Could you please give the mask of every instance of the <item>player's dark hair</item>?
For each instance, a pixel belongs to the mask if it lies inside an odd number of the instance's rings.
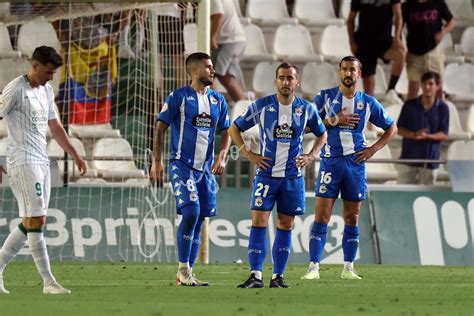
[[[63,60],[60,54],[58,54],[54,48],[47,46],[40,46],[36,48],[35,49],[32,56],[33,60],[38,62],[44,65],[51,64],[55,66],[57,68],[63,65]]]
[[[438,73],[431,71],[426,71],[421,77],[421,81],[422,83],[432,79],[434,79],[434,80],[438,86],[439,85],[441,80],[440,76]]]
[[[299,70],[297,66],[293,64],[285,62],[279,65],[276,70],[276,77],[278,77],[278,73],[279,69],[287,69],[294,68],[298,76],[299,76]]]
[[[358,63],[361,70],[362,70],[362,64],[361,62],[357,57],[353,56],[349,55],[351,56],[346,56],[342,58],[339,64],[339,68],[341,68],[342,63],[345,61],[353,62],[357,62]]]
[[[207,54],[202,52],[197,52],[190,54],[186,59],[185,63],[188,74],[189,72],[190,74],[190,66],[194,64],[199,64],[204,60],[208,60],[212,58]]]

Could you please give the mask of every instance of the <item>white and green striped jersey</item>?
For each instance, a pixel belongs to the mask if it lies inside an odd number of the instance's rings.
[[[31,87],[25,75],[21,75],[9,83],[4,89],[0,99],[0,115],[6,122],[8,132],[7,153],[7,162],[9,167],[14,167],[26,164],[49,164],[48,154],[46,149],[47,141],[46,137],[48,126],[48,120],[57,119],[58,115],[54,101],[54,94],[52,88],[48,83],[44,86],[39,86],[35,88]]]

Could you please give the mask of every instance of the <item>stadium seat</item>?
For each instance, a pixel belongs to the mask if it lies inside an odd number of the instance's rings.
[[[319,64],[315,63],[306,63],[302,70],[301,77],[301,88],[304,95],[308,97],[312,100],[315,96],[320,90],[325,89],[331,88],[337,86],[339,82],[337,75],[332,65],[327,63],[323,63]]]
[[[439,44],[438,46],[443,52],[445,56],[445,63],[460,63],[464,62],[464,57],[460,55],[460,53],[456,51],[451,34],[452,33],[447,33]]]
[[[58,53],[62,49],[58,38],[56,32],[53,27],[52,24],[47,21],[42,19],[37,20],[31,21],[26,23],[21,26],[18,34],[17,45],[22,54],[31,58],[34,50],[36,47],[44,45],[53,47]]]
[[[8,135],[7,127],[6,124],[5,120],[1,119],[3,120],[0,120],[0,138],[5,137],[9,136]]]
[[[307,62],[322,61],[322,57],[316,54],[313,47],[309,30],[304,25],[290,25],[280,25],[276,31],[274,41],[274,52],[277,56],[278,59],[296,63],[301,62]]]
[[[445,0],[451,12],[456,18],[456,22],[458,27],[471,26],[474,22],[473,5],[471,0]]]
[[[398,175],[397,171],[392,163],[372,162],[369,160],[366,164],[367,179],[370,181],[383,182],[392,180],[396,180]],[[388,145],[383,147],[378,151],[375,154],[372,158],[375,159],[393,159]]]
[[[470,132],[467,132],[463,130],[461,126],[460,119],[458,111],[456,107],[451,101],[445,100],[446,104],[448,105],[449,113],[449,128],[448,139],[451,140],[466,140],[471,138],[471,136]]]
[[[188,55],[190,54],[198,51],[198,47],[197,28],[197,24],[195,23],[188,23],[184,25],[183,32],[184,45],[185,49],[185,54]]]
[[[460,44],[460,50],[464,57],[468,60],[472,62],[474,61],[474,26],[469,26],[471,27],[466,28],[462,34]]]
[[[246,10],[246,16],[250,18],[253,23],[261,25],[270,25],[275,26],[283,24],[298,24],[298,19],[289,17],[288,10],[286,5],[285,0],[248,0]]]
[[[277,68],[280,63],[278,62],[261,62],[256,65],[254,72],[253,79],[253,90],[260,96],[276,93],[276,89],[274,85],[276,67]]]
[[[396,85],[395,90],[396,92],[405,96],[408,94],[408,78],[407,76],[406,67],[404,67],[401,74],[399,79]]]
[[[344,19],[340,18],[336,18],[333,6],[332,1],[324,0],[295,0],[293,11],[293,15],[302,23],[308,26],[324,26],[332,24],[340,25],[344,25]]]
[[[13,59],[0,59],[0,92],[3,91],[4,87],[11,81],[17,77],[23,74],[27,73],[30,67],[30,63],[26,60],[22,58],[15,58]]]
[[[96,138],[94,139],[103,138],[117,138],[121,137],[120,130],[112,129],[111,124],[98,124],[86,125],[70,124],[69,129],[70,135],[75,137],[82,138]]]
[[[130,145],[124,138],[101,138],[94,145],[92,155],[94,160],[93,160],[92,164],[98,172],[101,177],[108,180],[117,181],[122,181],[129,178],[145,178],[145,172],[137,168],[133,159],[133,153]],[[102,158],[105,160],[98,160],[98,158]]]
[[[262,31],[259,26],[252,24],[244,25],[244,29],[246,36],[247,43],[245,51],[241,61],[246,62],[272,61],[276,60],[275,55],[269,53],[266,46],[264,36]]]
[[[468,102],[474,102],[474,65],[469,63],[457,64],[451,63],[446,65],[445,69],[443,85],[444,90],[450,95],[450,99],[455,101]]]
[[[384,70],[382,66],[378,64],[376,67],[375,81],[375,85],[374,96],[379,99],[383,98],[386,94],[387,88],[387,82],[385,77]],[[362,79],[359,80],[362,81]]]
[[[346,21],[348,17],[350,12],[350,8],[351,0],[342,0],[342,4],[340,10],[340,16]]]
[[[341,25],[328,25],[323,31],[321,36],[320,53],[323,55],[325,60],[329,60],[332,62],[339,62],[343,57],[348,55],[352,55],[349,44],[349,40],[347,30],[345,26]]]
[[[7,138],[5,137],[1,138],[0,139],[0,157],[2,156],[6,156],[7,152]]]
[[[4,24],[0,23],[0,58],[12,58],[19,57],[21,56],[21,52],[13,50],[11,43],[10,38],[7,27]]]
[[[470,140],[468,141],[464,141],[458,140],[460,141],[455,141],[449,145],[447,153],[447,160],[470,160],[474,161],[474,141]]]
[[[64,151],[54,139],[50,139],[52,140],[48,143],[47,150],[49,156],[56,159],[64,157]],[[82,143],[79,139],[75,138],[69,138],[72,145],[81,157],[85,157],[86,153],[84,147]],[[71,159],[68,163],[68,174],[71,179],[76,179],[80,177],[80,172],[77,166]],[[88,166],[88,171],[81,177],[88,178],[96,178],[98,175],[96,170],[90,168],[90,164],[86,163]],[[65,164],[63,160],[58,160],[59,174],[63,175],[65,171]]]
[[[242,136],[246,145],[254,152],[259,152],[259,143],[260,145],[259,136],[259,130],[258,124],[243,133],[242,132]],[[234,106],[231,111],[231,121],[233,122],[237,117],[241,115],[247,111],[248,107],[253,101],[251,100],[239,100]]]
[[[467,126],[467,130],[470,134],[471,132],[471,138],[473,138],[474,140],[474,104],[472,104],[469,109],[468,111]]]

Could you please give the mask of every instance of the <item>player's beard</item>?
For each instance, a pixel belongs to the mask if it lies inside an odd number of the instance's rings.
[[[281,88],[279,91],[280,94],[285,97],[289,97],[292,93],[291,89],[290,88],[286,88],[286,89]]]
[[[341,81],[344,86],[348,88],[353,87],[351,86],[355,85],[356,81],[354,80],[350,77],[346,77]],[[350,82],[347,82],[346,79],[350,79]]]
[[[209,86],[212,85],[213,81],[213,76],[211,80],[209,77],[204,77],[204,76],[200,78],[199,77],[200,82],[205,86]]]

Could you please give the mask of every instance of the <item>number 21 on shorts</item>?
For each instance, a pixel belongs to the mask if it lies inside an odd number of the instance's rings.
[[[270,187],[269,185],[265,185],[262,183],[257,183],[257,187],[254,194],[256,196],[261,196],[266,197]],[[263,193],[262,195],[262,191],[263,189]]]

